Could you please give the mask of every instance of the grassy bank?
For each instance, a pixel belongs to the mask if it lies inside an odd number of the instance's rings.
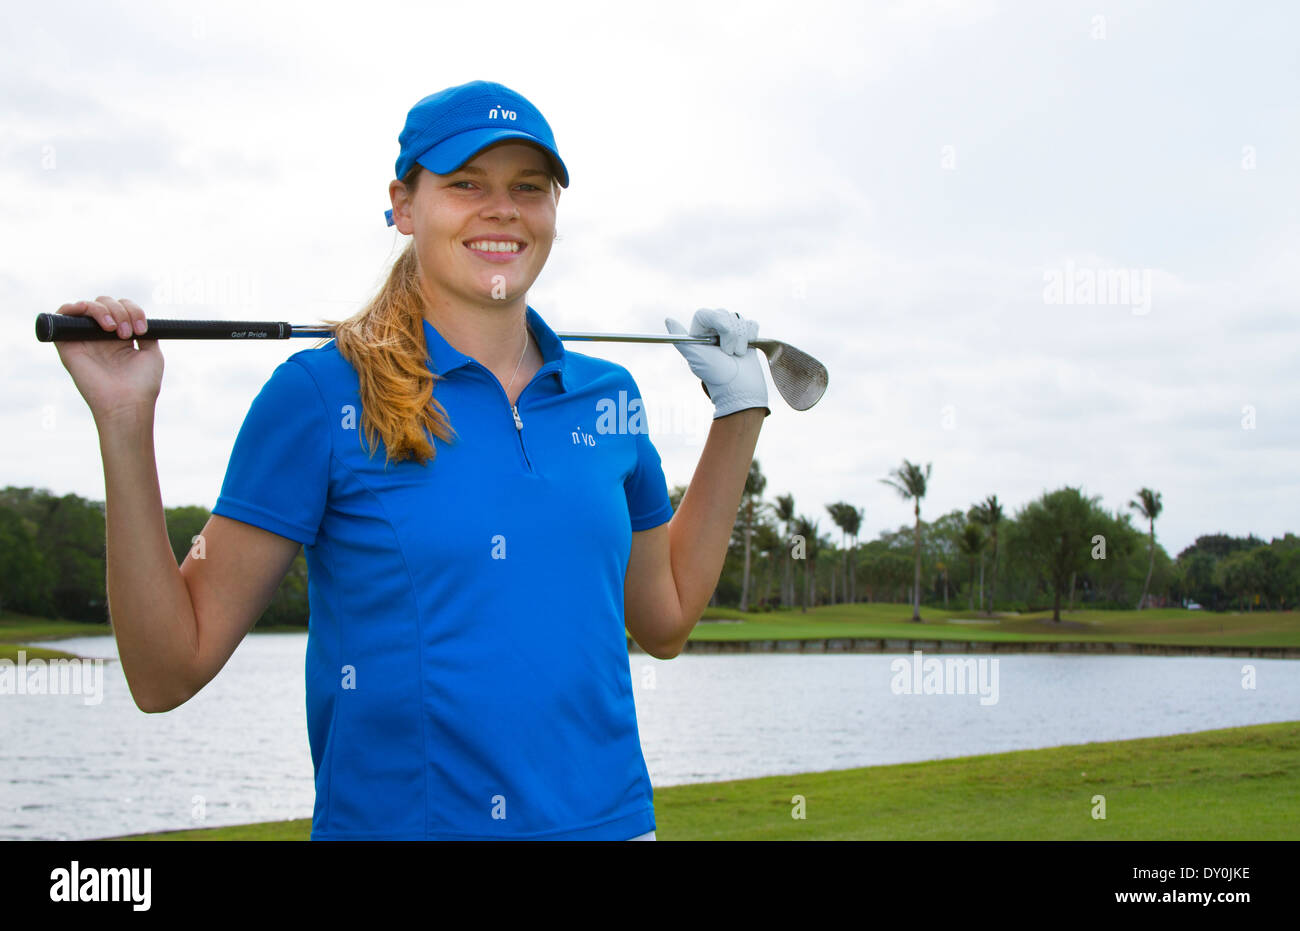
[[[916,763],[657,788],[654,796],[659,840],[1300,840],[1300,721],[1164,737],[1081,745]],[[299,820],[113,838],[135,840],[309,840],[310,820]],[[803,796],[805,819],[792,818],[794,796]],[[1092,817],[1097,795],[1105,797],[1106,819]]]
[[[7,659],[15,663],[19,660],[18,652],[23,650],[26,660],[37,659],[72,659],[75,655],[57,650],[27,646],[28,642],[63,639],[70,637],[103,635],[111,633],[106,625],[81,623],[72,621],[47,619],[0,611],[0,659]]]
[[[0,611],[0,659],[9,659],[17,663],[19,649],[24,650],[28,659],[70,658],[72,654],[56,650],[27,646],[32,642],[61,640],[75,637],[98,636],[111,636],[112,632],[108,625],[36,617],[9,612]],[[268,626],[254,631],[260,633],[301,633],[306,630],[300,627]]]
[[[1101,641],[1171,645],[1242,647],[1279,646],[1300,647],[1300,612],[1255,612],[1224,614],[1171,608],[1140,611],[1087,611],[1062,612],[1062,622],[1052,622],[1050,612],[1021,615],[998,615],[990,619],[969,611],[922,607],[922,623],[911,623],[911,606],[891,603],[819,606],[804,613],[797,611],[744,613],[725,608],[708,608],[690,636],[692,640],[785,640],[815,638],[947,639],[976,642]],[[67,637],[111,634],[107,626],[29,617],[0,612],[0,644],[59,639]],[[303,627],[258,627],[253,633],[305,632]]]
[[[20,659],[19,652],[22,651],[24,655],[20,658],[27,661],[35,659],[69,659],[74,658],[74,654],[67,653],[62,651],[33,647],[17,644],[0,643],[0,660],[7,659],[17,664]]]
[[[0,644],[61,639],[72,637],[111,635],[107,624],[95,624],[35,617],[0,610]]]
[[[1220,614],[1176,608],[1139,611],[1063,611],[1061,623],[1051,621],[1051,612],[986,618],[974,612],[922,607],[920,623],[910,622],[911,608],[907,605],[880,603],[820,606],[805,613],[795,611],[759,613],[710,608],[692,633],[692,640],[754,640],[822,638],[950,639],[964,641],[1034,642],[1060,640],[1215,646],[1300,646],[1300,612],[1258,612],[1238,614]],[[739,619],[741,623],[717,623],[725,619]]]

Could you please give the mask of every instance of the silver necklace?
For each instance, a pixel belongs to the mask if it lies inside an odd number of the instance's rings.
[[[524,328],[524,333],[525,337],[523,350],[521,351],[521,355],[510,380],[505,389],[507,396],[519,369],[523,358],[526,353],[528,345],[528,332],[527,323],[525,319]]]

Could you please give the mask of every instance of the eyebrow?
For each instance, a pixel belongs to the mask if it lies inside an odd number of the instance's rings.
[[[517,177],[538,176],[548,176],[548,172],[536,169],[526,169],[517,173]],[[472,166],[465,166],[452,173],[466,173],[478,175],[485,175],[484,169]]]

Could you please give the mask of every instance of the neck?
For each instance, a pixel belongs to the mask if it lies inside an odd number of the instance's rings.
[[[518,364],[521,372],[532,357],[540,352],[530,334],[525,349],[526,305],[522,297],[514,301],[499,302],[487,307],[465,306],[453,307],[446,303],[426,300],[424,316],[454,349],[474,359],[504,379],[509,378]],[[521,352],[524,357],[520,364]]]

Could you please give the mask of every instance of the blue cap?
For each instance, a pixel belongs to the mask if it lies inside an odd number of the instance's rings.
[[[560,185],[567,188],[569,181],[568,172],[558,153],[551,129],[542,114],[523,96],[499,83],[474,81],[437,92],[422,99],[409,111],[404,128],[399,137],[400,153],[395,165],[396,178],[403,179],[417,163],[435,174],[448,174],[459,168],[489,145],[508,139],[519,139],[541,147],[548,156]],[[391,209],[384,212],[389,226],[394,225]]]

